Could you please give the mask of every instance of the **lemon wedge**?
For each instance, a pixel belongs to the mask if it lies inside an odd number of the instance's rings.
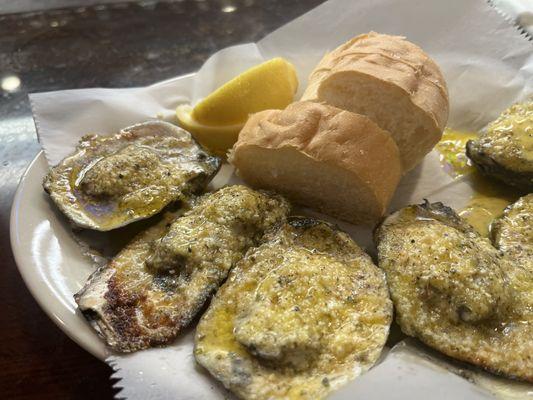
[[[196,121],[193,116],[193,109],[191,105],[186,104],[178,106],[176,113],[180,126],[190,132],[198,142],[213,153],[219,156],[224,156],[228,149],[230,149],[236,141],[239,133],[245,123],[230,125],[213,126],[202,124]]]
[[[269,109],[282,109],[292,102],[298,86],[297,76],[294,66],[282,58],[275,58],[251,68],[229,81],[198,103],[194,108],[189,105],[181,105],[177,107],[176,114],[181,126],[192,133],[199,142],[217,155],[225,155],[228,149],[232,147],[237,139],[240,130],[250,114]]]

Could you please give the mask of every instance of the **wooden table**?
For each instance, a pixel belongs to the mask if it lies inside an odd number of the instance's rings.
[[[109,380],[112,370],[78,346],[47,318],[28,292],[18,272],[11,253],[9,237],[9,214],[14,193],[21,175],[40,148],[37,142],[27,95],[31,92],[88,87],[123,87],[144,85],[197,70],[210,54],[221,48],[238,43],[255,41],[274,29],[319,4],[322,0],[211,0],[197,1],[125,3],[0,16],[0,79],[9,91],[0,88],[0,306],[0,399],[98,399],[113,398],[113,389]],[[13,79],[4,82],[6,75],[20,78],[20,88],[13,87]]]

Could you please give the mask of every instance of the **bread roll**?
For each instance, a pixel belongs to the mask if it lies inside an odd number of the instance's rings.
[[[420,48],[401,37],[381,34],[371,32],[354,38],[324,56],[310,76],[308,86],[301,100],[320,101],[348,111],[368,116],[382,128],[391,133],[399,148],[404,172],[415,167],[440,139],[448,117],[449,107],[447,87],[442,74],[435,62]]]
[[[252,115],[240,133],[228,160],[237,168],[239,176],[252,186],[277,191],[297,203],[353,223],[369,223],[375,221],[383,215],[395,190],[401,175],[401,163],[397,146],[389,133],[381,129],[369,118],[323,104],[311,102],[297,102],[290,105],[284,110],[268,110]]]

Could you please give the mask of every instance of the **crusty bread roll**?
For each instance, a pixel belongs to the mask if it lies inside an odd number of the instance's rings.
[[[369,223],[375,221],[384,214],[401,176],[401,163],[398,149],[390,134],[380,128],[368,118],[327,105],[313,102],[297,102],[290,105],[284,110],[268,110],[252,115],[243,128],[229,156],[229,161],[237,168],[239,176],[252,186],[277,191],[295,202],[353,223]]]
[[[339,108],[368,116],[382,128],[391,133],[399,148],[404,172],[415,167],[440,139],[448,117],[449,107],[447,87],[442,74],[435,62],[420,48],[401,37],[379,34],[372,32],[354,38],[324,56],[310,76],[307,88],[301,100],[321,101]]]

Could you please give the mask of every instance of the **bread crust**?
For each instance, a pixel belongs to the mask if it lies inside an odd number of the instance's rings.
[[[371,32],[356,37],[343,44],[331,52],[326,54],[309,76],[308,86],[301,100],[320,101],[324,100],[321,95],[320,90],[324,82],[335,78],[335,74],[352,73],[365,75],[369,80],[376,79],[384,83],[392,85],[401,90],[409,99],[412,104],[431,120],[433,126],[429,132],[424,132],[431,138],[413,137],[413,146],[419,144],[420,139],[428,143],[428,147],[435,144],[440,138],[447,121],[449,112],[449,97],[445,80],[437,64],[419,47],[408,41],[404,37],[381,34]],[[407,160],[407,169],[412,168],[419,160]],[[375,121],[379,126],[381,121]]]
[[[368,205],[369,210],[379,209],[382,214],[390,202],[401,176],[401,163],[398,148],[389,133],[381,129],[369,118],[320,103],[310,102],[297,102],[291,104],[284,110],[268,110],[257,113],[251,116],[239,135],[239,139],[234,146],[228,160],[239,169],[242,165],[241,154],[243,149],[255,146],[265,149],[275,150],[291,148],[320,163],[325,163],[343,169],[354,176],[354,184],[365,186],[360,189],[372,192],[376,204]],[[255,172],[248,170],[240,175],[245,179]],[[336,194],[324,194],[325,197]],[[331,215],[340,215],[337,211]],[[272,182],[274,189],[277,183]]]

